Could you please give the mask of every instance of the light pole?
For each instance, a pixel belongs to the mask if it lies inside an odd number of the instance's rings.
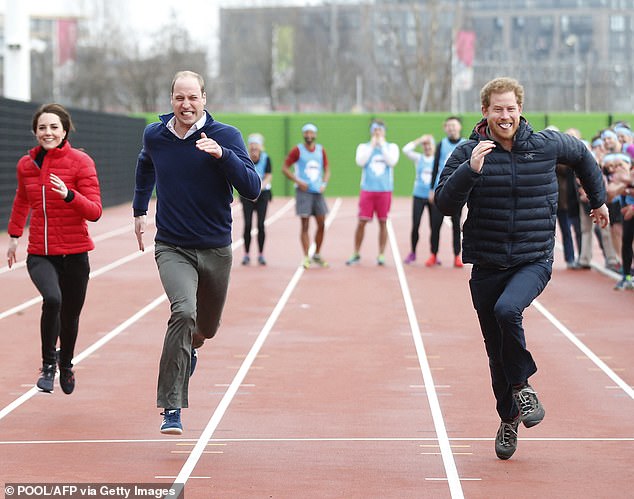
[[[28,3],[24,1],[5,0],[5,6],[4,27],[5,31],[4,64],[4,97],[24,101],[31,101],[30,42],[30,18],[28,10]]]

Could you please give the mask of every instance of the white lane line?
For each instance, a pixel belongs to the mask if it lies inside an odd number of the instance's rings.
[[[94,278],[140,257],[146,254],[153,254],[154,244],[145,248],[145,252],[136,251],[96,270],[90,273],[90,278]],[[0,313],[0,320],[20,312],[28,308],[41,302],[43,297],[37,296],[7,310]],[[269,225],[273,223],[283,216],[295,203],[294,199],[287,202],[284,206],[265,221],[265,225]],[[95,242],[132,230],[131,235],[134,231],[128,225],[93,238]],[[234,242],[232,246],[234,250],[244,244],[244,239],[239,239]],[[13,266],[12,270],[25,265],[24,261]],[[0,269],[0,274],[4,271],[9,270],[7,266]],[[258,230],[254,229],[256,235]]]
[[[86,349],[73,358],[73,363],[78,364],[84,359],[92,354],[119,334],[128,327],[166,300],[166,296],[163,294],[156,298],[148,305],[143,308]],[[134,253],[122,258],[95,271],[90,273],[91,278],[96,276],[141,256],[152,252],[154,245],[150,245],[144,252],[136,251]],[[0,410],[0,420],[27,401],[40,391],[34,386],[9,404]],[[24,309],[43,300],[40,296],[11,309],[0,314],[0,319]],[[280,218],[293,204],[294,199],[279,211],[283,212],[272,219],[274,221]],[[243,243],[243,241],[238,241],[232,244],[233,251]],[[121,231],[124,229],[120,229],[116,231]]]
[[[556,328],[588,358],[626,393],[630,398],[634,399],[634,389],[630,386],[620,377],[589,348],[568,329],[552,314],[537,300],[533,300],[533,306],[553,324]]]
[[[128,232],[133,235],[134,233],[134,227],[132,222],[131,224],[115,229],[109,231],[92,237],[92,241],[96,243],[122,234]],[[10,269],[7,264],[7,266],[0,267],[0,274],[26,266],[26,260],[22,260],[14,264]],[[148,226],[153,224],[153,222],[148,221]]]
[[[283,207],[270,216],[267,217],[264,223],[267,227],[285,215],[285,213],[295,205],[295,200],[294,198],[287,201]],[[234,245],[234,250],[244,244],[244,238],[240,238],[235,240]],[[251,230],[251,236],[257,236],[258,232],[257,226]]]
[[[228,443],[274,443],[347,442],[371,443],[382,442],[391,443],[410,442],[438,442],[437,437],[317,437],[279,438],[272,437],[268,438],[213,438],[209,440],[208,446],[221,445]],[[195,445],[200,439],[190,438],[158,438],[156,439],[88,439],[66,440],[34,440],[0,441],[0,445],[40,445],[63,444],[135,444],[156,443],[174,445]],[[519,440],[527,442],[554,442],[587,443],[618,442],[634,442],[634,437],[520,437]],[[487,442],[494,441],[496,437],[457,437],[448,439],[452,442]],[[459,445],[452,445],[451,448],[464,447]]]
[[[245,358],[236,374],[213,413],[187,460],[182,467],[173,484],[174,488],[178,490],[177,495],[190,477],[193,471],[229,406],[243,382],[249,370],[277,320],[281,314],[305,270],[303,266],[299,265],[270,315]],[[326,221],[326,229],[330,226],[341,204],[341,199],[338,198]]]
[[[438,439],[452,499],[463,499],[464,495],[446,430],[443,417],[430,366],[428,361],[415,310],[402,264],[395,233],[390,220],[388,220],[387,227],[391,250],[396,268],[412,334],[421,369],[435,429]]]
[[[167,299],[165,295],[161,295],[111,331],[99,340],[73,358],[73,363],[78,364],[92,353],[114,338],[132,324],[140,319]],[[0,410],[0,420],[38,393],[40,391],[35,387],[32,388],[15,400]]]
[[[105,265],[94,271],[90,272],[89,277],[92,278],[96,277],[149,253],[153,252],[154,245],[150,245],[144,252],[137,251]],[[0,320],[24,310],[42,301],[42,296],[37,296],[7,310],[0,313]]]

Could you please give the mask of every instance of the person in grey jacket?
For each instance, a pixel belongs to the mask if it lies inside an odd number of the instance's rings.
[[[527,347],[523,325],[523,312],[544,289],[551,277],[553,260],[558,194],[556,163],[566,164],[573,169],[589,197],[593,222],[605,227],[609,222],[605,187],[600,169],[593,157],[582,142],[574,137],[552,130],[535,132],[522,115],[524,88],[514,79],[503,77],[488,82],[481,90],[481,109],[483,118],[475,127],[469,139],[458,146],[448,160],[435,191],[435,203],[444,215],[458,213],[466,203],[469,211],[463,227],[463,262],[473,264],[469,285],[473,304],[478,317],[488,357],[497,411],[501,419],[495,442],[496,456],[501,459],[509,459],[516,450],[519,422],[530,428],[541,422],[546,412],[528,380],[538,369]]]

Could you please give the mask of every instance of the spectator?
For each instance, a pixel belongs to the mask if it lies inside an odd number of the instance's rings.
[[[410,238],[410,245],[411,251],[403,263],[410,264],[416,260],[416,250],[419,239],[419,229],[422,216],[426,207],[428,211],[430,228],[432,224],[431,206],[429,202],[429,197],[431,189],[431,178],[434,164],[435,144],[433,136],[429,134],[425,134],[405,145],[402,150],[407,157],[414,162],[415,174],[413,193],[412,216],[412,228]],[[431,252],[435,254],[439,249],[433,246],[432,238],[430,236]],[[422,146],[423,153],[416,152],[415,150],[418,145]]]
[[[386,126],[382,120],[374,119],[370,127],[370,141],[357,146],[355,158],[357,165],[362,168],[361,187],[359,202],[358,220],[354,238],[354,251],[351,257],[346,261],[346,265],[354,265],[359,263],[361,258],[360,251],[364,237],[366,224],[371,221],[376,213],[379,226],[379,232],[377,264],[382,267],[385,263],[384,253],[387,240],[387,221],[390,209],[394,184],[393,175],[393,170],[399,158],[399,149],[396,144],[387,142],[386,137]]]
[[[296,214],[301,219],[301,227],[300,240],[303,252],[303,265],[307,270],[311,264],[309,253],[310,244],[309,229],[310,216],[314,217],[317,224],[314,240],[315,248],[312,258],[312,262],[321,267],[328,267],[327,261],[322,258],[321,252],[325,231],[325,218],[328,212],[328,208],[323,195],[330,177],[330,171],[325,149],[322,145],[316,142],[318,128],[313,123],[307,123],[302,128],[304,143],[300,143],[293,147],[288,154],[283,166],[283,174],[295,183]],[[290,170],[294,164],[294,171]]]
[[[253,213],[256,212],[257,218],[258,263],[261,265],[266,265],[266,260],[263,253],[265,240],[266,236],[265,231],[265,222],[268,205],[272,198],[271,186],[272,178],[272,171],[270,159],[267,153],[263,150],[264,138],[260,133],[250,134],[247,141],[249,155],[261,180],[261,192],[257,199],[254,201],[240,195],[240,199],[243,209],[244,226],[243,235],[245,253],[243,257],[242,264],[247,266],[250,262],[250,249]]]
[[[449,116],[444,123],[445,136],[439,143],[435,153],[434,168],[432,175],[432,184],[434,189],[438,184],[438,181],[446,163],[451,154],[456,147],[466,139],[461,137],[462,123],[459,117],[455,116]],[[439,244],[440,232],[444,219],[442,214],[433,204],[434,193],[432,188],[432,193],[430,197],[432,204],[432,254],[424,264],[429,267],[442,264],[437,256]],[[460,256],[461,248],[461,213],[453,213],[451,217],[453,242],[454,266],[458,268],[464,267]]]

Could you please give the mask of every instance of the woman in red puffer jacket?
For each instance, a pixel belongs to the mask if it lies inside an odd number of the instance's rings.
[[[41,330],[42,370],[36,386],[43,391],[52,393],[57,363],[60,369],[60,385],[65,394],[70,394],[74,390],[75,382],[72,362],[77,335],[80,313],[84,303],[90,271],[88,253],[95,246],[89,235],[86,221],[97,221],[102,213],[100,189],[94,162],[85,152],[72,148],[68,140],[68,133],[74,129],[69,112],[59,104],[46,104],[39,108],[33,117],[32,129],[39,144],[17,162],[18,184],[8,227],[10,239],[7,255],[9,268],[15,263],[18,243],[30,212],[30,222],[26,264],[30,277],[43,298]],[[60,349],[56,351],[58,337]]]

